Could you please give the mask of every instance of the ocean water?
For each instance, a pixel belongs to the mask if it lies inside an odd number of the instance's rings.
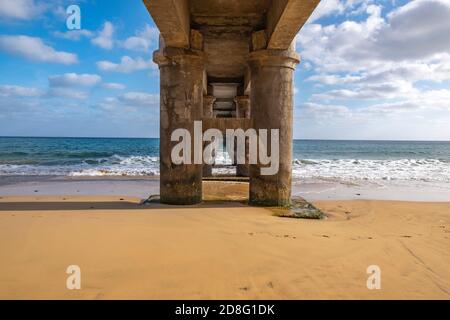
[[[421,181],[450,183],[450,142],[365,141],[294,140],[293,179],[303,179],[349,181],[365,180],[370,181]],[[159,174],[159,139],[124,139],[90,138],[0,138],[0,176],[12,175],[69,176],[150,176]],[[222,164],[231,163],[226,153],[220,151],[216,162]],[[226,168],[221,171],[231,170]]]

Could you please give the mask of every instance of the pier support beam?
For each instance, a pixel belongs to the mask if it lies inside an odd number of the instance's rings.
[[[268,129],[268,153],[271,149],[270,142],[270,129],[279,129],[279,172],[274,175],[260,175],[261,164],[250,166],[250,190],[249,201],[251,205],[272,206],[289,206],[291,197],[292,165],[292,143],[293,135],[292,131],[293,121],[293,80],[295,67],[300,61],[300,57],[291,49],[288,50],[261,50],[250,53],[249,64],[251,72],[251,92],[250,101],[252,108],[251,112],[255,130]]]
[[[179,142],[171,142],[171,135],[174,130],[182,128],[187,129],[194,137],[194,121],[201,120],[203,111],[203,91],[204,57],[201,51],[169,47],[164,47],[154,52],[154,62],[158,64],[160,69],[160,199],[162,203],[184,205],[202,202],[202,164],[197,164],[188,164],[174,165],[171,159],[172,148]],[[191,150],[194,150],[193,139],[191,139]]]
[[[250,107],[250,98],[247,94],[242,96],[236,96],[235,100],[237,108],[237,118],[243,118],[250,119],[251,110]],[[249,142],[247,137],[246,142],[245,154],[246,164],[237,164],[236,169],[236,175],[242,177],[249,177]]]
[[[209,119],[214,117],[213,106],[214,108],[214,103],[217,99],[213,96],[211,95],[207,95],[203,97],[203,119]],[[203,165],[203,177],[211,177],[212,175],[212,165],[204,164]],[[207,144],[205,142],[204,146],[205,148]]]

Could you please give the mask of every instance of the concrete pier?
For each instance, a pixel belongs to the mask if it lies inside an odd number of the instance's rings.
[[[160,71],[160,192],[161,202],[169,204],[194,204],[202,201],[202,165],[192,164],[173,165],[171,158],[171,152],[176,143],[171,141],[171,133],[178,128],[187,128],[193,137],[194,121],[202,120],[203,100],[203,89],[204,57],[202,52],[179,48],[165,47],[154,53],[154,61],[158,64]],[[191,141],[192,150],[194,149],[193,141]]]
[[[236,96],[235,100],[237,111],[237,117],[242,118],[251,119],[250,97],[247,95],[243,95],[241,96]],[[246,138],[246,145],[245,154],[246,164],[237,164],[236,169],[236,175],[239,177],[249,177],[249,142]]]
[[[213,95],[207,95],[203,97],[203,120],[208,119],[210,119],[214,117],[214,110],[213,110],[216,99]],[[211,177],[212,175],[212,165],[204,164],[203,165],[203,177]],[[206,147],[207,143],[204,143],[204,147]]]
[[[310,16],[320,0],[155,0],[143,0],[160,33],[160,49],[154,53],[154,61],[159,65],[161,74],[161,171],[161,202],[172,204],[192,204],[202,201],[202,176],[211,176],[211,166],[190,164],[175,165],[171,161],[171,151],[176,142],[171,142],[171,134],[175,129],[186,128],[193,136],[193,121],[203,119],[203,131],[213,126],[223,132],[234,128],[275,129],[279,129],[279,170],[276,174],[264,176],[260,174],[261,164],[248,165],[248,141],[246,141],[246,164],[237,166],[236,175],[250,176],[250,203],[254,205],[275,206],[289,206],[291,196],[293,83],[294,67],[301,61],[294,49],[295,36]]]
[[[256,106],[252,111],[253,125],[255,129],[279,129],[279,172],[274,175],[260,175],[260,165],[250,165],[250,193],[249,200],[251,204],[269,206],[286,206],[290,204],[291,192],[292,160],[292,143],[293,137],[292,133],[293,117],[293,79],[295,66],[300,62],[299,57],[293,50],[261,50],[251,53],[249,60],[252,80],[251,87],[251,105]],[[269,139],[268,152],[272,152]]]

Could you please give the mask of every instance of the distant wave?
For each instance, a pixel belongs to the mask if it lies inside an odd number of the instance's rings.
[[[44,162],[40,164],[0,164],[0,175],[45,175],[68,176],[134,176],[159,175],[159,158],[150,156],[120,156],[116,154],[112,156],[104,158],[81,159],[73,163],[69,163],[63,159],[51,162]]]

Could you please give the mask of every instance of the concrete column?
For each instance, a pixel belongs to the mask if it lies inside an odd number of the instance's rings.
[[[250,119],[250,113],[251,115],[250,106],[250,98],[247,94],[243,96],[237,96],[235,99],[236,104],[237,108],[237,117],[240,118],[245,118]],[[246,150],[245,154],[246,164],[237,164],[236,167],[236,175],[242,177],[248,177],[249,175],[249,150],[248,139],[246,139]]]
[[[217,99],[213,96],[211,95],[207,95],[203,97],[203,117],[204,119],[209,118],[213,118],[214,116],[213,109],[214,103]],[[212,165],[203,164],[203,177],[211,177],[212,175]],[[204,143],[203,147],[206,147],[206,143]]]
[[[194,121],[201,120],[203,111],[203,84],[204,62],[203,52],[179,48],[166,47],[154,52],[153,59],[160,67],[160,198],[162,203],[171,204],[194,204],[202,201],[202,164],[195,165],[192,158],[190,164],[176,165],[172,163],[171,156],[172,148],[179,142],[171,142],[171,135],[174,130],[182,128],[188,130],[191,134],[191,144],[192,157],[194,153]]]
[[[241,96],[237,96],[235,99],[235,100],[237,107],[237,117],[240,118],[250,118],[251,116],[250,103],[250,98],[248,95],[245,95]]]
[[[268,129],[268,149],[270,153],[270,129],[279,129],[279,172],[274,175],[260,175],[260,164],[250,166],[250,191],[249,200],[252,205],[273,206],[289,206],[291,197],[292,165],[292,144],[293,136],[292,132],[293,118],[293,80],[295,67],[300,61],[298,54],[291,50],[259,50],[251,53],[249,57],[249,64],[251,72],[251,88],[250,99],[252,108],[251,113],[255,130]]]
[[[203,97],[203,118],[213,118],[214,116],[213,111],[214,103],[216,100],[217,99],[213,96],[211,95],[207,95]]]

